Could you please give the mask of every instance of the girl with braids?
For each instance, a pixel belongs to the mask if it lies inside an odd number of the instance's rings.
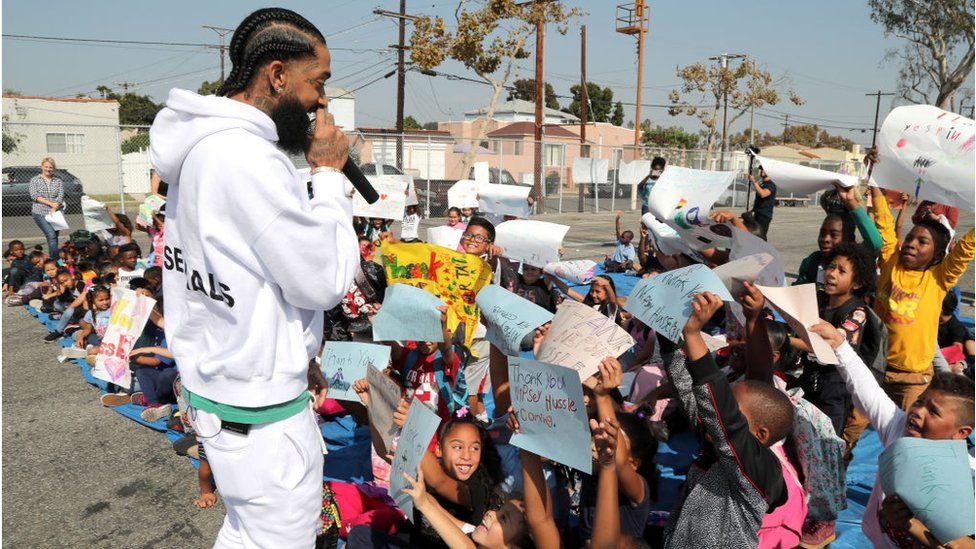
[[[99,285],[90,287],[86,296],[88,311],[80,322],[81,329],[75,334],[75,346],[80,349],[85,349],[87,345],[91,347],[88,351],[88,355],[97,354],[100,343],[110,319],[111,291],[108,287]]]
[[[235,30],[228,49],[233,68],[215,96],[201,96],[185,90],[172,90],[150,131],[152,163],[160,179],[168,183],[163,263],[163,293],[167,306],[167,339],[180,371],[185,396],[227,510],[227,516],[214,547],[314,547],[322,500],[323,441],[309,404],[309,375],[319,369],[312,359],[321,348],[323,313],[338,305],[353,281],[360,258],[342,171],[350,145],[326,111],[325,82],[331,75],[330,54],[322,33],[303,16],[282,8],[266,8],[248,15]],[[311,169],[311,193],[286,153],[304,154]],[[315,377],[314,394],[324,390],[324,381]],[[309,135],[311,114],[317,124]]]

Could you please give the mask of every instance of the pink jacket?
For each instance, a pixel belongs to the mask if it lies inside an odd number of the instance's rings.
[[[759,541],[758,548],[763,549],[793,548],[799,545],[802,527],[807,513],[806,495],[799,481],[799,477],[796,470],[787,457],[781,442],[770,448],[779,459],[781,463],[788,496],[786,503],[777,508],[771,513],[765,515],[759,531]]]

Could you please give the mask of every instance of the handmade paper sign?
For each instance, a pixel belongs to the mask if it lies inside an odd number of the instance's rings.
[[[394,283],[386,287],[382,308],[373,318],[373,341],[429,341],[440,342],[444,340],[440,319],[440,313],[436,308],[445,304],[440,299],[422,289],[405,284]]]
[[[896,494],[942,544],[963,536],[974,534],[974,494],[971,471],[969,467],[967,447],[965,440],[933,440],[909,437],[901,437],[883,451],[879,457],[879,476],[882,488],[886,495]]]
[[[410,485],[403,477],[404,472],[417,479],[417,466],[422,459],[440,423],[440,418],[424,404],[419,401],[414,401],[410,408],[399,438],[390,471],[390,488],[389,493],[408,519],[413,521],[414,511],[412,498],[402,490]]]
[[[137,226],[147,228],[153,226],[153,217],[166,202],[166,199],[158,195],[149,194],[140,206],[136,221]]]
[[[541,344],[536,358],[540,361],[570,368],[578,372],[580,381],[584,380],[595,374],[601,361],[607,356],[618,357],[634,345],[633,338],[610,318],[583,304],[566,301],[558,308],[545,338]]]
[[[604,184],[608,182],[608,176],[609,160],[600,158],[576,157],[573,162],[572,169],[572,176],[574,183],[581,184],[587,184],[591,183]]]
[[[735,172],[725,172],[698,170],[673,166],[668,166],[657,181],[651,191],[648,203],[651,211],[657,219],[661,220],[678,232],[687,244],[694,249],[699,250],[715,247],[727,247],[731,244],[732,228],[727,225],[713,222],[708,217],[714,203],[719,197],[732,183],[735,177]]]
[[[733,296],[741,296],[745,290],[744,282],[767,284],[762,278],[780,280],[780,286],[784,277],[782,265],[778,258],[769,253],[761,252],[736,259],[717,267],[713,271],[719,278]],[[741,324],[746,324],[746,319],[741,305],[737,300],[728,304],[729,309],[736,317]],[[779,262],[778,266],[773,264]]]
[[[574,260],[562,261],[548,264],[544,268],[544,272],[562,279],[574,284],[587,284],[593,278],[598,264],[591,260],[582,259],[580,260]]]
[[[690,317],[692,311],[691,304],[695,295],[707,291],[713,293],[727,303],[734,300],[720,279],[706,266],[699,264],[690,266],[660,274],[654,277],[641,279],[636,285],[623,308],[672,342],[677,342],[684,327]]]
[[[477,292],[491,281],[492,271],[488,263],[477,256],[434,245],[422,243],[394,243],[385,242],[380,250],[388,284],[400,283],[418,287],[440,298],[447,307],[447,326],[453,333],[461,322],[465,322],[465,345],[470,346],[479,323],[479,314],[475,298]],[[383,310],[388,305],[384,301]]]
[[[531,208],[527,201],[532,188],[527,186],[491,184],[481,184],[478,191],[479,195],[478,207],[481,212],[493,213],[500,216],[509,215],[521,218],[529,217]]]
[[[328,397],[340,400],[359,402],[359,398],[352,386],[355,381],[365,378],[367,373],[367,368],[371,365],[380,370],[385,369],[389,361],[390,355],[390,346],[351,342],[329,341],[325,344],[321,360],[321,370],[328,383]]]
[[[619,166],[618,179],[618,184],[634,185],[640,183],[643,179],[649,175],[651,162],[647,160],[636,160],[631,162],[621,162]]]
[[[758,156],[755,157],[775,184],[779,193],[811,194],[819,190],[831,188],[835,182],[845,187],[854,187],[857,183],[857,176],[850,175],[818,169],[789,162]]]
[[[450,226],[440,226],[427,228],[427,239],[428,243],[446,248],[450,250],[457,250],[464,231]]]
[[[591,432],[588,425],[581,384],[576,372],[572,369],[538,361],[509,356],[509,378],[512,406],[519,422],[519,432],[512,435],[510,443],[515,446],[589,474],[591,470]]]
[[[973,176],[976,171],[976,159],[974,155],[976,123],[971,119],[927,105],[910,105],[896,108],[889,113],[879,131],[877,144],[880,160],[873,170],[873,177],[881,187],[903,191],[916,199],[951,205],[970,212],[976,209]]]
[[[495,244],[504,250],[503,256],[513,261],[523,262],[529,265],[542,268],[548,264],[559,260],[559,250],[562,246],[562,242],[570,226],[541,221],[520,219],[503,222],[496,227],[496,235]]]
[[[114,229],[115,225],[105,208],[104,204],[85,195],[81,196],[81,206],[86,230],[93,232],[110,229]]]
[[[129,368],[129,357],[135,342],[141,334],[155,304],[154,299],[138,294],[133,290],[118,288],[112,288],[112,305],[110,319],[102,338],[95,364],[90,371],[94,377],[116,384],[125,389],[131,386],[132,380]]]
[[[477,162],[473,164],[474,180],[478,185],[486,185],[490,183],[490,168],[488,162]]]
[[[520,352],[522,341],[538,327],[552,320],[553,313],[497,285],[488,285],[481,289],[476,298],[483,319],[487,325],[487,339],[507,355],[516,355]]]
[[[368,204],[358,192],[353,194],[353,215],[358,216],[379,218],[399,221],[403,219],[406,200],[406,193],[408,182],[400,176],[366,176],[380,197],[374,204]]]
[[[666,255],[673,255],[684,254],[698,261],[704,262],[704,260],[697,251],[692,249],[673,228],[655,218],[653,213],[648,212],[642,216],[642,223],[648,228],[652,242],[657,250]]]
[[[374,446],[381,443],[383,448],[377,447],[375,448],[378,455],[385,456],[392,445],[392,441],[398,430],[392,418],[401,397],[401,391],[398,385],[391,378],[375,367],[368,365],[366,377],[369,389],[369,400],[367,411],[371,428],[379,437],[380,441],[374,441]]]
[[[474,208],[478,207],[478,183],[474,180],[464,179],[458,181],[448,189],[448,206],[462,208]]]
[[[813,353],[818,361],[823,364],[839,364],[832,348],[818,335],[808,331],[809,327],[820,322],[815,283],[800,285],[779,287],[772,287],[757,285],[757,287],[765,297],[767,302],[778,312],[797,335],[813,349]]]
[[[761,270],[755,281],[765,286],[781,286],[785,284],[785,267],[778,251],[764,240],[745,231],[734,230],[732,244],[729,256],[732,261],[744,258],[751,255],[762,254],[772,256],[773,260]]]

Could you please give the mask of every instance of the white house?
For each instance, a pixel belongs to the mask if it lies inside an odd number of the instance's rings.
[[[505,122],[535,122],[535,103],[519,99],[498,103],[492,116],[494,120]],[[543,120],[545,124],[570,124],[579,123],[579,118],[571,114],[547,107],[543,111]],[[466,111],[464,115],[466,121],[473,121],[484,117],[488,109],[482,108],[476,110]]]
[[[122,172],[119,127],[119,103],[114,100],[80,98],[73,99],[3,95],[2,102],[4,142],[10,142],[6,137],[12,138],[16,148],[3,154],[3,166],[38,166],[44,157],[54,158],[58,168],[66,169],[80,180],[86,194],[118,194],[121,188]]]
[[[355,121],[355,93],[342,88],[334,87],[326,87],[324,91],[328,100],[328,110],[333,116],[336,124],[342,131],[349,132],[356,128]]]

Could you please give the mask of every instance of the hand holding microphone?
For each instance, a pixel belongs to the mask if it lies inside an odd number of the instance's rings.
[[[375,190],[353,161],[348,155],[349,147],[349,140],[334,124],[334,117],[321,107],[316,110],[306,155],[309,166],[313,169],[320,167],[331,167],[341,171],[368,203],[374,203],[379,197]]]

